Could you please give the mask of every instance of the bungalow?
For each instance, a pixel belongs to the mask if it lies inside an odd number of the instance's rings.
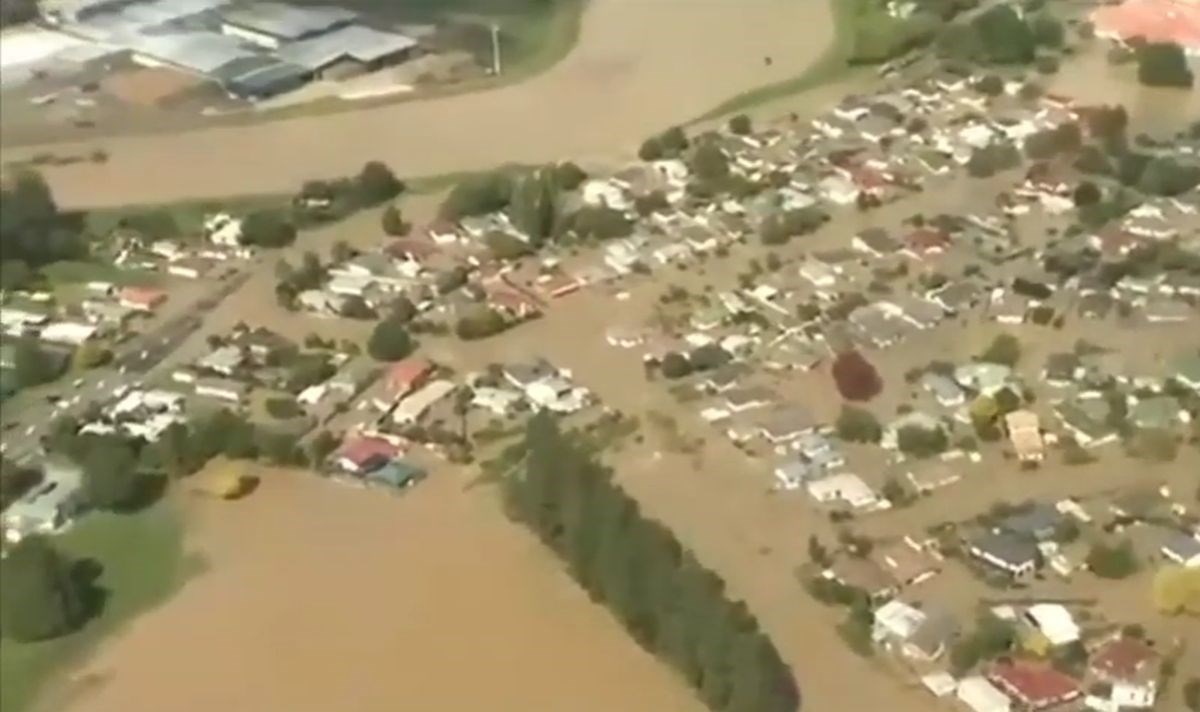
[[[186,249],[177,241],[165,240],[157,240],[151,243],[148,249],[151,254],[173,262],[182,259],[188,254]]]
[[[937,418],[921,411],[913,411],[899,416],[893,420],[885,427],[879,445],[885,449],[894,450],[899,447],[899,433],[906,428],[917,428],[928,431],[936,431],[944,429],[942,422]]]
[[[958,636],[960,631],[959,625],[952,615],[942,610],[926,610],[924,621],[902,646],[901,651],[904,656],[922,662],[932,662],[942,656],[950,647]]]
[[[744,364],[732,362],[723,365],[707,373],[700,385],[707,391],[711,393],[723,393],[738,386],[741,379],[749,373],[749,369]]]
[[[127,321],[135,315],[135,310],[114,302],[91,300],[84,300],[81,304],[81,309],[89,322],[99,325],[103,328],[118,327],[124,326]]]
[[[837,559],[822,575],[826,578],[865,592],[873,604],[889,600],[898,592],[890,576],[870,559],[846,556]]]
[[[1010,533],[993,533],[989,532],[968,542],[968,550],[971,555],[1015,577],[1029,576],[1037,569],[1040,553],[1033,540]]]
[[[1079,682],[1049,665],[1025,660],[1014,659],[995,663],[988,674],[988,678],[1001,689],[1025,708],[1034,712],[1067,703],[1080,697],[1082,692]]]
[[[1194,311],[1189,305],[1183,302],[1167,299],[1153,299],[1144,306],[1144,315],[1147,322],[1154,323],[1179,323],[1187,321],[1193,317]]]
[[[394,363],[387,367],[383,379],[385,392],[390,401],[387,405],[411,393],[424,384],[434,370],[434,365],[428,360],[417,357],[410,357]]]
[[[516,363],[505,365],[502,370],[503,376],[510,384],[523,392],[532,384],[543,379],[559,375],[559,370],[543,358],[538,358],[528,363]]]
[[[195,365],[198,369],[226,376],[233,376],[246,360],[245,352],[236,345],[224,345],[215,349],[199,359]]]
[[[878,303],[890,315],[896,317],[921,330],[932,328],[938,324],[945,316],[945,311],[937,304],[911,294],[904,294]]]
[[[906,478],[918,493],[925,493],[954,484],[961,480],[962,476],[958,469],[942,461],[933,461],[921,466],[920,470],[909,470],[906,474]]]
[[[977,362],[959,366],[955,371],[955,380],[963,387],[985,395],[991,396],[1009,386],[1012,381],[1012,368],[1005,365],[986,362]]]
[[[1163,543],[1160,550],[1164,557],[1175,563],[1188,568],[1200,567],[1200,541],[1195,536],[1183,533],[1172,533]]]
[[[816,424],[811,415],[806,409],[795,405],[789,405],[776,408],[769,412],[763,419],[760,425],[760,433],[770,443],[776,445],[791,442],[814,429]]]
[[[559,413],[572,413],[583,409],[588,403],[590,395],[587,389],[576,386],[566,379],[559,376],[551,376],[532,383],[525,390],[526,396],[531,402],[536,407]]]
[[[1049,385],[1062,388],[1075,385],[1083,376],[1085,372],[1081,360],[1078,355],[1070,352],[1060,352],[1049,355],[1041,372],[1041,379]]]
[[[1010,412],[1004,417],[1010,440],[1021,462],[1041,462],[1045,455],[1045,449],[1040,427],[1040,421],[1036,413],[1023,409]]]
[[[931,300],[940,306],[949,314],[958,314],[971,308],[978,302],[980,288],[969,282],[958,281],[960,282],[951,282],[925,295]]]
[[[963,405],[966,401],[965,393],[959,385],[950,377],[930,371],[924,374],[921,378],[920,383],[925,390],[932,394],[940,405],[947,408],[953,408]]]
[[[836,502],[842,502],[859,509],[876,508],[880,506],[880,501],[872,489],[858,475],[850,473],[839,473],[811,481],[807,483],[807,490],[810,496],[819,503],[826,504]]]
[[[1118,435],[1117,430],[1107,423],[1104,416],[1108,408],[1104,402],[1092,403],[1101,399],[1077,399],[1070,401],[1065,401],[1055,405],[1055,412],[1061,424],[1072,436],[1078,444],[1084,447],[1095,447],[1117,441]]]
[[[234,404],[241,404],[249,389],[246,383],[229,379],[207,379],[197,380],[195,384],[195,395],[209,397],[227,401]]]
[[[1054,647],[1059,647],[1071,644],[1079,641],[1081,633],[1080,628],[1067,608],[1061,604],[1045,603],[1039,603],[1028,607],[1024,614],[1025,621],[1039,632]]]
[[[397,404],[392,413],[393,422],[403,425],[415,425],[431,407],[452,393],[455,389],[454,383],[447,380],[434,380],[403,397]]]
[[[499,417],[506,417],[516,410],[522,399],[521,393],[511,390],[502,388],[478,386],[472,390],[472,406],[486,410]]]
[[[1157,695],[1157,681],[1159,669],[1159,654],[1139,638],[1115,637],[1095,650],[1089,663],[1089,672],[1098,680],[1111,685],[1110,701],[1120,709],[1148,709],[1154,707]]]
[[[930,555],[916,546],[909,539],[903,539],[886,546],[876,547],[871,555],[879,565],[892,576],[900,587],[914,586],[932,578],[940,572],[940,566]]]
[[[614,179],[590,179],[583,184],[581,191],[582,201],[588,205],[607,207],[611,209],[623,211],[632,208],[632,201],[622,185]]]
[[[167,299],[167,294],[164,290],[148,287],[128,286],[121,289],[118,296],[118,302],[121,306],[138,311],[152,312]]]
[[[85,502],[83,487],[83,468],[68,459],[53,458],[44,462],[41,482],[8,507],[3,514],[4,536],[12,544],[29,535],[57,532],[65,526],[83,509]]]
[[[824,199],[839,206],[846,206],[854,204],[857,200],[860,192],[858,187],[851,179],[835,174],[826,177],[819,182],[818,187],[819,192]]]
[[[95,325],[72,322],[56,322],[48,325],[39,333],[40,340],[56,344],[63,344],[73,346],[78,346],[90,340],[100,329]]]
[[[1023,296],[1010,292],[1004,292],[998,299],[994,299],[989,309],[989,313],[993,320],[1003,324],[1014,325],[1023,323],[1029,307],[1028,299]]]
[[[310,289],[297,293],[297,303],[305,310],[319,314],[340,315],[347,302],[347,295],[319,289]]]
[[[352,435],[345,440],[335,454],[334,459],[335,464],[341,469],[352,474],[363,474],[373,469],[379,468],[400,454],[400,448],[383,438],[358,435]]]
[[[774,476],[779,488],[785,490],[795,490],[812,480],[823,476],[823,472],[802,459],[797,458],[776,466],[774,470]]]
[[[489,305],[495,310],[506,316],[511,320],[519,321],[536,317],[542,313],[540,305],[532,297],[514,289],[494,289],[488,291],[487,300]]]
[[[892,254],[898,251],[901,245],[897,240],[890,236],[886,230],[874,226],[861,231],[851,239],[851,248],[877,258]]]
[[[872,629],[872,640],[888,648],[901,646],[909,641],[926,621],[926,616],[924,612],[898,599],[893,599],[874,610]]]
[[[912,258],[920,260],[943,254],[951,245],[951,239],[947,233],[934,227],[927,227],[916,228],[903,237],[903,253]]]
[[[836,268],[822,262],[813,260],[806,260],[799,268],[799,275],[819,289],[826,289],[834,287],[838,281],[838,272]]]

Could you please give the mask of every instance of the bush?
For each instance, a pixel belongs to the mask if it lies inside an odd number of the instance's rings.
[[[696,348],[687,356],[693,371],[703,371],[715,369],[728,363],[732,358],[730,354],[716,344],[710,344]]]
[[[633,228],[633,223],[620,211],[604,206],[585,206],[574,213],[571,218],[571,226],[578,237],[586,239],[606,240],[631,235]]]
[[[1047,75],[1057,73],[1061,67],[1059,61],[1056,57],[1049,55],[1044,55],[1038,57],[1035,61],[1034,67],[1039,73]]]
[[[572,191],[578,188],[588,177],[587,173],[575,163],[568,161],[557,164],[554,169],[554,179],[558,189],[565,191]]]
[[[986,96],[995,97],[1001,95],[1004,91],[1004,81],[998,76],[994,74],[990,74],[983,77],[975,83],[974,87],[976,91]]]
[[[1034,33],[1027,24],[1023,22],[1011,5],[997,5],[977,16],[972,22],[982,56],[989,61],[1000,64],[1027,63],[1033,60],[1036,43]]]
[[[486,338],[499,333],[507,329],[509,324],[501,314],[489,308],[483,308],[461,317],[455,325],[455,333],[461,340],[474,340]]]
[[[392,236],[402,236],[408,234],[410,227],[403,219],[402,215],[399,209],[394,205],[389,204],[383,211],[381,215],[381,226],[385,234]]]
[[[1172,462],[1177,458],[1179,447],[1179,441],[1175,434],[1168,430],[1156,429],[1139,429],[1126,440],[1126,449],[1129,456],[1153,462]]]
[[[669,209],[670,205],[665,195],[662,191],[656,190],[647,194],[639,196],[635,198],[635,209],[640,216],[647,217],[656,212],[664,211]]]
[[[882,437],[882,428],[879,422],[872,413],[864,409],[843,405],[836,423],[836,431],[839,438],[848,442],[869,443],[877,443]]]
[[[267,413],[274,418],[283,420],[297,417],[303,414],[303,410],[294,398],[288,397],[273,397],[266,400],[265,406]]]
[[[465,267],[461,265],[457,265],[451,268],[441,271],[435,276],[434,285],[439,294],[445,295],[457,290],[465,285],[468,280],[468,273]]]
[[[998,334],[979,357],[980,361],[1014,367],[1019,360],[1021,352],[1020,342],[1016,337],[1010,334]]]
[[[690,168],[698,180],[705,182],[713,182],[722,180],[729,176],[729,162],[723,151],[713,142],[705,141],[698,146],[693,153],[690,164]]]
[[[857,401],[867,401],[879,394],[882,389],[882,382],[878,373],[872,364],[857,351],[850,350],[839,354],[833,363],[832,372],[838,391],[846,400]]]
[[[665,153],[669,156],[677,156],[687,149],[689,145],[689,141],[683,129],[677,125],[668,129],[661,134],[658,139]]]
[[[365,164],[356,178],[355,184],[359,205],[364,206],[375,205],[393,199],[403,191],[404,185],[384,163],[373,161]]]
[[[692,373],[692,365],[686,356],[677,352],[669,352],[663,357],[660,368],[664,377],[673,380],[685,377]]]
[[[1159,87],[1192,88],[1194,81],[1194,77],[1189,67],[1186,55],[1180,45],[1159,42],[1142,45],[1135,51],[1138,64],[1138,78],[1143,85]]]
[[[968,175],[977,178],[988,178],[1000,172],[1014,168],[1020,165],[1021,159],[1020,154],[1010,142],[995,142],[983,148],[978,148],[973,151],[967,163]]]
[[[504,209],[511,199],[512,183],[510,176],[501,169],[471,176],[459,182],[449,193],[439,208],[439,216],[448,220],[459,220],[465,217],[486,214]]]
[[[1185,193],[1200,184],[1200,165],[1181,163],[1169,156],[1160,156],[1149,160],[1145,165],[1138,180],[1138,189],[1144,193],[1157,196],[1176,196]]]
[[[89,504],[97,509],[118,510],[132,503],[138,494],[141,482],[137,469],[137,460],[131,447],[119,438],[106,436],[87,440],[83,459],[84,488]]]
[[[383,319],[375,326],[368,340],[367,349],[368,354],[373,358],[380,361],[397,361],[405,358],[411,354],[415,347],[412,340],[405,327],[404,322],[394,316],[390,316]]]
[[[1084,207],[1098,203],[1102,200],[1103,196],[1101,191],[1097,185],[1089,181],[1082,181],[1075,189],[1072,194],[1072,198],[1073,202],[1076,207]]]
[[[242,223],[242,240],[245,244],[254,246],[275,248],[287,246],[294,242],[296,235],[296,227],[278,210],[258,210],[247,215]]]
[[[751,119],[746,114],[740,114],[731,118],[728,123],[728,128],[731,133],[742,136],[751,134],[753,131]]]
[[[1086,562],[1088,569],[1101,578],[1112,579],[1122,579],[1132,575],[1138,570],[1138,563],[1131,544],[1128,540],[1124,540],[1114,545],[1108,545],[1098,542],[1092,546],[1086,558]]]
[[[529,243],[505,232],[493,231],[485,235],[484,242],[495,258],[503,260],[515,260],[533,254],[533,250]]]
[[[663,159],[665,154],[661,144],[657,137],[650,138],[643,142],[638,151],[638,156],[641,160],[649,162]]]
[[[28,536],[12,547],[3,563],[3,574],[0,578],[0,628],[5,636],[15,641],[30,642],[58,637],[75,629],[86,617],[85,593],[78,579],[72,575],[72,564],[56,550],[49,539],[39,536]]]
[[[929,429],[914,425],[910,425],[901,428],[897,433],[897,448],[906,455],[921,458],[937,455],[945,451],[949,444],[948,437],[942,428]]]

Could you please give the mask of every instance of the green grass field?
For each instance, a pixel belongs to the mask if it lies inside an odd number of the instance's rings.
[[[136,514],[121,515],[102,513],[92,513],[56,540],[63,551],[75,557],[94,560],[104,568],[96,584],[108,593],[101,613],[77,632],[54,640],[25,644],[0,639],[0,708],[5,712],[21,712],[30,708],[36,696],[54,675],[65,671],[85,658],[103,638],[118,630],[135,616],[164,602],[201,568],[201,561],[184,554],[182,516],[169,500],[164,500]]]

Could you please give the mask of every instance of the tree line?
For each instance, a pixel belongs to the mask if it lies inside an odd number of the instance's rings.
[[[554,418],[543,411],[530,420],[524,444],[524,462],[515,475],[506,480],[504,494],[509,515],[527,526],[564,561],[569,572],[593,599],[606,605],[640,645],[674,667],[711,710],[725,712],[790,712],[799,706],[799,694],[791,671],[745,604],[730,597],[721,578],[694,558],[664,525],[642,514],[636,502],[611,480],[611,471],[598,462],[589,446],[561,432]]]

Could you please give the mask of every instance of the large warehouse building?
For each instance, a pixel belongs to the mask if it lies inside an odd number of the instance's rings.
[[[409,59],[418,47],[416,41],[405,35],[363,25],[355,12],[331,6],[296,7],[276,2],[229,3],[223,0],[49,0],[42,9],[46,19],[65,30],[104,45],[128,50],[137,62],[150,66],[166,66],[214,80],[235,96],[256,101],[293,90],[316,78],[341,78],[377,69]]]

